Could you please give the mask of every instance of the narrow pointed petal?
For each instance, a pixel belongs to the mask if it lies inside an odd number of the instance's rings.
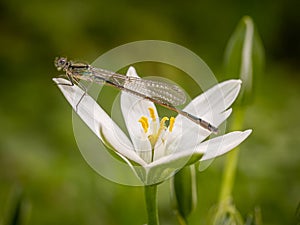
[[[126,76],[133,77],[139,77],[134,67],[132,66],[131,65],[127,71]]]
[[[181,168],[186,165],[190,163],[194,163],[199,160],[202,161],[214,158],[224,154],[237,146],[247,138],[251,134],[252,130],[247,130],[243,132],[238,131],[229,133],[225,135],[209,140],[200,144],[197,148],[192,150],[179,151],[170,155],[168,155],[157,160],[147,166],[147,175],[146,184],[153,184],[164,180],[170,177]]]
[[[231,110],[227,110],[237,97],[240,90],[241,84],[241,80],[229,80],[216,85],[191,101],[183,110],[206,121],[210,123],[215,126],[218,126],[227,119],[231,112]],[[193,146],[207,138],[210,134],[212,133],[184,117],[178,114],[176,121],[173,134],[174,138],[182,137],[182,141],[186,141],[189,140],[189,146]]]
[[[71,86],[65,85],[57,85],[62,92],[69,103],[79,116],[96,135],[100,138],[103,143],[107,144],[122,155],[131,160],[143,166],[145,163],[134,151],[133,146],[129,139],[124,133],[107,114],[97,103],[96,101],[76,85]],[[60,78],[54,78],[53,81],[58,84],[70,84],[70,81]],[[80,104],[78,103],[81,98]]]
[[[184,110],[185,110],[199,117],[212,114],[212,119],[220,113],[226,110],[234,101],[238,95],[241,85],[241,80],[228,80],[223,82],[216,85],[210,89],[194,99],[190,104],[186,106]],[[215,121],[210,121],[213,122]]]
[[[179,149],[183,150],[195,148],[200,143],[209,135],[210,135],[210,132],[203,128],[193,122],[186,124],[183,120],[179,118],[178,121],[176,120],[177,125],[176,130],[181,130],[182,134],[178,132],[171,133],[169,137],[168,138],[168,143],[170,143],[167,148],[171,151],[173,150],[171,149]],[[221,124],[220,120],[221,122],[225,121],[231,114],[233,109],[229,109],[225,111],[221,113],[220,113],[216,121],[216,124]]]
[[[172,133],[172,131],[168,136],[168,140],[165,152],[170,154],[171,153],[178,149],[183,151],[187,149],[191,150],[196,148],[197,145],[203,141],[203,137],[205,137],[210,134],[210,132],[193,123],[194,122],[190,123],[190,127],[182,127],[187,124],[185,124],[182,119],[179,118],[178,122],[176,119],[177,127],[176,126],[177,132]],[[224,121],[225,120],[229,117],[232,112],[232,108],[220,113],[220,114],[216,123],[222,124],[221,123],[220,121]],[[183,138],[187,138],[188,136],[188,140],[187,140]],[[178,130],[180,131],[182,132],[178,132]],[[184,132],[184,135],[180,135],[183,134]]]
[[[146,100],[141,99],[140,97],[136,97],[135,95],[127,93],[123,91],[121,94],[121,107],[123,116],[131,139],[135,149],[135,151],[140,152],[143,156],[147,158],[151,157],[151,145],[147,137],[146,139],[142,128],[138,120],[143,116],[149,117],[149,112],[148,108],[153,108],[154,110],[155,117],[158,118],[158,116],[155,105],[151,102]],[[139,77],[133,67],[130,67],[126,75],[133,77]],[[126,83],[125,86],[126,87]]]
[[[202,143],[197,150],[197,152],[202,153],[200,152],[204,153],[204,154],[200,161],[211,159],[224,154],[231,150],[237,146],[242,142],[251,134],[252,130],[248,130],[241,132],[242,131],[237,131],[226,134],[209,140]]]

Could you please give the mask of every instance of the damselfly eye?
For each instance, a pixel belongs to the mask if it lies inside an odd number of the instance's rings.
[[[65,68],[63,67],[65,67],[67,63],[67,59],[62,57],[58,58],[58,57],[56,58],[54,63],[57,69],[60,70]]]
[[[62,58],[60,58],[59,63],[61,66],[64,66],[66,62],[66,59]]]

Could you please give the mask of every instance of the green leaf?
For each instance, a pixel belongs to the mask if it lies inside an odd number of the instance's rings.
[[[240,79],[243,81],[240,97],[238,100],[239,103],[247,104],[252,101],[254,94],[254,88],[257,88],[264,69],[265,59],[263,46],[260,38],[256,28],[251,18],[245,15],[241,20],[229,40],[226,48],[224,60],[225,68],[226,75],[228,76]]]
[[[23,225],[27,224],[29,219],[30,213],[30,207],[29,203],[25,200],[22,188],[18,186],[17,186],[13,188],[11,198],[8,205],[6,214],[4,220],[4,224],[7,225]]]
[[[172,201],[174,205],[174,207],[177,213],[178,219],[179,220],[181,224],[186,224],[187,219],[196,206],[197,199],[196,184],[196,180],[195,169],[194,165],[190,166],[187,166],[183,168],[173,177],[171,185],[172,185]]]

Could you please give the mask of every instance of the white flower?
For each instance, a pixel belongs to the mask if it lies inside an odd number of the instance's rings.
[[[250,135],[251,130],[232,132],[212,139],[206,140],[211,133],[191,121],[180,115],[175,118],[170,118],[164,117],[160,120],[155,106],[152,102],[141,99],[128,93],[122,92],[121,97],[121,106],[122,112],[129,135],[129,138],[119,127],[96,102],[93,98],[86,94],[82,99],[78,105],[77,104],[84,91],[77,86],[58,85],[58,86],[66,98],[81,118],[106,146],[114,151],[129,165],[139,178],[146,185],[161,182],[168,178],[185,165],[214,158],[229,151],[238,145]],[[228,109],[236,98],[239,92],[241,84],[241,80],[228,80],[217,85],[192,100],[183,110],[188,112],[207,121],[216,126],[218,126],[229,117],[232,110]],[[126,75],[137,77],[135,69],[131,66]],[[52,79],[57,83],[71,83],[61,78]]]

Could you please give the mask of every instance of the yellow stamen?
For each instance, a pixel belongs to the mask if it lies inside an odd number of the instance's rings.
[[[140,122],[143,129],[146,134],[148,131],[149,126],[148,119],[148,118],[143,116],[137,121]]]
[[[166,129],[165,122],[170,119],[167,117],[163,117],[160,122],[160,126],[157,132],[152,134],[153,135],[149,135],[149,137],[148,137],[150,141],[152,146],[154,147],[159,137],[162,132],[162,131]]]
[[[160,128],[159,129],[167,128],[165,126],[165,122],[169,120],[169,118],[167,117],[163,117],[160,122]]]
[[[175,118],[173,117],[170,118],[169,127],[169,132],[172,132],[174,126],[175,120]]]
[[[160,126],[157,133],[157,137],[159,137],[162,131],[166,129],[165,122],[169,120],[169,118],[167,117],[163,117],[160,122]]]
[[[154,122],[156,120],[155,111],[152,107],[149,107],[148,110],[149,110],[150,116]]]
[[[142,116],[138,121],[141,125],[145,134],[147,135],[147,137],[151,144],[152,150],[152,162],[154,158],[154,151],[156,147],[156,145],[159,139],[160,139],[161,143],[160,141],[159,143],[165,144],[165,138],[168,136],[165,136],[164,132],[168,130],[168,132],[172,132],[173,128],[174,128],[175,118],[173,117],[167,118],[169,117],[164,117],[159,121],[156,115],[156,111],[153,107],[149,107],[148,109],[149,113],[149,117]],[[166,124],[166,121],[168,121],[169,119],[169,124],[167,128]]]

